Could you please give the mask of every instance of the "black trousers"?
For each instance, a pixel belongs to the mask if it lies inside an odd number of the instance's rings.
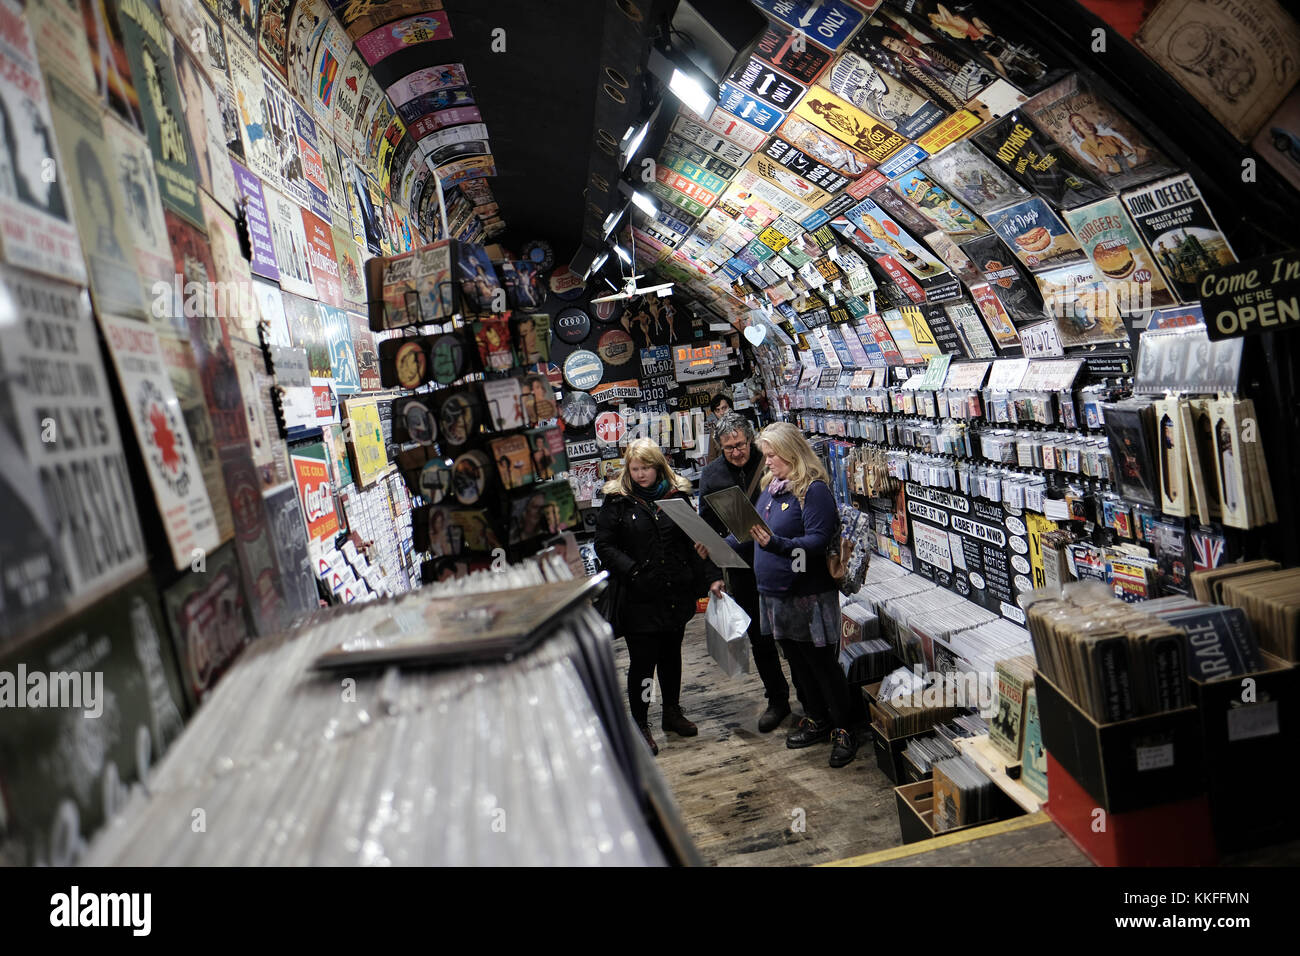
[[[851,729],[854,719],[850,688],[838,660],[839,650],[838,644],[821,648],[809,642],[782,640],[781,644],[789,664],[801,704],[807,716],[821,724],[830,721],[834,728]]]
[[[759,613],[759,596],[754,574],[747,570],[730,568],[725,572],[728,591],[750,618],[748,635],[756,667],[764,686],[766,699],[771,703],[778,705],[789,700],[790,687],[786,680],[775,640],[772,636],[762,634]],[[796,682],[796,692],[802,701],[792,666],[791,675]]]
[[[685,623],[674,630],[654,633],[625,634],[629,655],[627,686],[629,708],[637,726],[647,726],[653,676],[657,673],[663,708],[678,706],[682,679],[682,648],[685,628]]]

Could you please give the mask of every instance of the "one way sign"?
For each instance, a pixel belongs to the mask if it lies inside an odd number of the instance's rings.
[[[836,51],[845,44],[863,22],[864,12],[842,0],[754,0],[755,4],[775,19],[804,34],[826,48]],[[880,5],[880,0],[865,0],[864,5],[872,11]]]

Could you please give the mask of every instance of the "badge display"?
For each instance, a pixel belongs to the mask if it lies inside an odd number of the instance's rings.
[[[597,321],[604,323],[612,323],[618,320],[623,312],[623,306],[617,301],[607,301],[591,304],[592,312]]]
[[[486,489],[491,462],[483,451],[473,450],[461,455],[456,459],[452,469],[452,490],[457,500],[463,505],[473,505],[480,502]]]
[[[447,397],[442,403],[439,410],[438,419],[441,441],[445,447],[457,448],[464,445],[479,432],[484,418],[482,402],[474,392],[466,390]]]
[[[434,459],[427,462],[419,472],[418,483],[419,493],[431,504],[438,504],[444,500],[451,491],[452,481],[452,473],[444,461],[440,459]]]
[[[403,410],[403,419],[409,439],[414,442],[424,445],[432,444],[437,438],[437,428],[435,419],[430,411],[423,402],[414,401],[407,404]]]
[[[452,332],[435,338],[429,348],[429,356],[432,380],[442,385],[448,385],[460,378],[468,371],[468,353],[462,338]]]
[[[567,383],[573,388],[586,391],[598,384],[602,380],[604,372],[603,364],[598,356],[593,352],[586,350],[579,350],[570,354],[564,363],[564,376]]]
[[[599,338],[597,352],[600,358],[606,363],[613,366],[621,366],[626,364],[631,358],[635,351],[632,338],[629,334],[621,329],[613,329],[603,333]]]
[[[419,387],[425,380],[428,364],[422,340],[412,340],[403,343],[397,348],[394,362],[396,371],[397,382],[401,387],[411,389]]]
[[[541,240],[536,240],[524,243],[522,254],[525,259],[536,264],[541,271],[548,271],[554,266],[554,255],[550,244]]]
[[[560,416],[568,426],[577,429],[588,427],[594,420],[597,412],[597,405],[595,401],[589,394],[582,392],[570,392],[564,399],[560,409]]]
[[[577,344],[585,340],[591,329],[590,319],[583,310],[576,308],[565,308],[556,317],[554,325],[556,337],[568,344]]]

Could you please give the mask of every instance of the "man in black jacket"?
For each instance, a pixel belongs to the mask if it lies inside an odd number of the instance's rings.
[[[741,487],[753,502],[758,497],[760,476],[763,469],[762,457],[753,445],[754,432],[750,422],[740,414],[728,412],[717,421],[715,437],[722,455],[705,466],[701,474],[699,488],[700,515],[721,535],[726,536],[729,530],[706,501],[706,496],[732,486]],[[753,570],[731,568],[726,571],[726,588],[751,618],[748,634],[756,665],[764,686],[768,704],[759,721],[758,729],[765,734],[775,730],[790,712],[789,687],[784,674],[776,644],[772,637],[762,635],[759,617],[759,597]],[[741,546],[738,553],[752,569],[753,542]],[[719,581],[714,587],[715,591],[722,585]]]

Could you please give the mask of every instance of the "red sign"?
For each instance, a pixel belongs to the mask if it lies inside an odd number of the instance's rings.
[[[617,412],[604,412],[595,419],[595,430],[597,438],[602,444],[613,445],[618,443],[625,433],[625,424],[621,415]]]
[[[340,532],[324,445],[316,444],[291,455],[293,471],[310,539],[327,542]]]
[[[862,199],[882,185],[889,181],[887,177],[873,169],[869,171],[846,188],[846,192],[855,198]]]
[[[307,249],[303,250],[309,261],[317,292],[322,302],[339,307],[343,307],[343,294],[337,255],[334,247],[330,224],[308,210],[302,209],[303,224],[307,239]]]

